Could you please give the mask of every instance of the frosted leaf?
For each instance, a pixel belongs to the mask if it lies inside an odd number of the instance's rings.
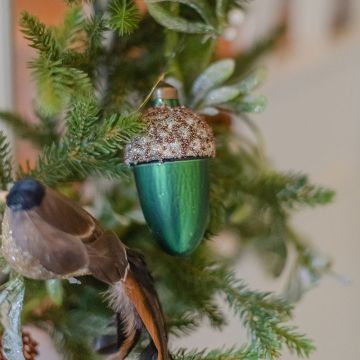
[[[212,89],[222,84],[227,80],[228,80],[233,73],[235,68],[235,61],[232,59],[225,59],[216,62],[209,66],[195,81],[191,91],[192,97],[191,105],[194,106]]]
[[[206,106],[213,105],[211,106],[217,105],[228,102],[232,100],[237,97],[240,93],[240,90],[235,87],[231,86],[224,86],[219,88],[218,88],[211,91],[207,94],[205,99],[204,102]]]
[[[238,83],[233,85],[234,87],[238,88],[241,93],[245,94],[249,93],[255,89],[265,81],[267,75],[267,71],[265,67],[261,67],[252,72]]]
[[[19,275],[13,275],[8,282],[0,287],[0,311],[1,323],[5,330],[3,336],[3,352],[7,360],[25,360],[23,354],[23,345],[21,331],[21,313],[23,305],[25,288],[23,277]]]
[[[240,103],[236,106],[236,110],[239,112],[258,113],[263,112],[265,109],[267,104],[267,100],[265,96],[259,95],[261,96],[247,96],[242,99]]]

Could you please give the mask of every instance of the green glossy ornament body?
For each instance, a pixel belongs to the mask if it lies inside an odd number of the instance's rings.
[[[199,115],[184,107],[179,106],[175,88],[164,87],[156,90],[153,105],[142,116],[147,125],[145,133],[135,138],[127,145],[125,153],[125,161],[132,166],[134,172],[138,194],[145,219],[159,243],[167,253],[174,255],[186,255],[195,250],[202,240],[208,223],[209,203],[209,161],[215,154],[215,146],[212,130],[209,126]]]
[[[142,164],[134,166],[134,171],[137,188],[143,212],[146,220],[162,247],[169,253],[175,255],[186,255],[196,248],[202,240],[208,222],[209,202],[209,171],[208,166],[209,158],[201,159],[180,160]]]

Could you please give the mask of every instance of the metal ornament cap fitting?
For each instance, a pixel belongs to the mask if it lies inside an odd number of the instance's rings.
[[[192,159],[137,164],[133,166],[137,189],[141,205],[146,221],[162,247],[165,251],[172,255],[187,255],[196,249],[202,240],[208,223],[209,203],[209,158],[196,158]]]

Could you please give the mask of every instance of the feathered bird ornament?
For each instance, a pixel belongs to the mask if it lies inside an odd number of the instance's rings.
[[[125,359],[139,338],[142,331],[146,330],[152,340],[141,358],[148,360],[170,360],[167,344],[167,335],[162,309],[155,290],[151,276],[141,255],[125,246],[113,232],[104,231],[94,217],[63,195],[34,179],[28,178],[16,182],[7,195],[2,228],[2,253],[9,265],[24,276],[35,279],[69,278],[84,275],[91,275],[103,282],[109,284],[109,305],[117,313],[118,325],[118,346],[116,354],[111,355],[111,359]]]

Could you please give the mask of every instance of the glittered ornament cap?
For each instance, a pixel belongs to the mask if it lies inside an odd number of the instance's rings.
[[[145,133],[134,138],[127,146],[125,150],[125,162],[128,164],[146,163],[156,161],[174,160],[192,158],[209,158],[215,156],[215,145],[214,136],[211,127],[199,115],[183,106],[172,107],[165,105],[150,108],[144,112],[142,119],[147,125]]]

